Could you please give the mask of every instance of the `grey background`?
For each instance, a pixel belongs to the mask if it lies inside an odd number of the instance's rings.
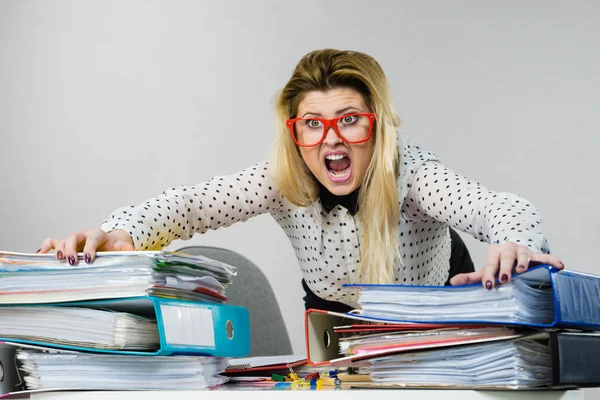
[[[310,50],[331,47],[364,51],[375,57],[387,73],[405,134],[439,155],[447,166],[497,191],[512,191],[531,200],[540,209],[553,252],[570,268],[600,274],[595,249],[599,242],[598,186],[600,175],[598,165],[600,90],[600,2],[588,1],[261,1],[4,1],[0,1],[0,202],[0,249],[35,252],[46,236],[61,237],[77,229],[97,226],[118,206],[139,203],[174,185],[199,183],[216,175],[233,173],[267,157],[274,133],[273,96],[285,83],[298,60]],[[264,270],[278,298],[296,352],[304,351],[301,276],[287,238],[268,214],[241,224],[171,245],[203,244],[223,246],[243,253]],[[467,239],[477,266],[482,264],[486,245]]]

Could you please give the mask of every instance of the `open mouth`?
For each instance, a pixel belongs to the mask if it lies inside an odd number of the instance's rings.
[[[351,166],[351,160],[346,154],[342,153],[335,154],[329,154],[325,156],[325,165],[329,176],[332,181],[338,183],[347,181],[350,178],[352,169]]]

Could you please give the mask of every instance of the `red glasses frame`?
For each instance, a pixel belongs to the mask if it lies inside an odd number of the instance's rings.
[[[354,113],[350,114],[346,114],[332,119],[314,118],[296,118],[287,120],[286,123],[289,129],[295,144],[302,147],[313,147],[322,143],[327,135],[329,128],[332,128],[338,137],[344,142],[350,144],[356,144],[363,143],[369,140],[372,134],[373,122],[376,121],[376,115],[373,113]],[[366,116],[369,120],[369,131],[367,136],[365,139],[357,141],[350,141],[343,137],[338,128],[338,121],[348,116]],[[321,122],[324,126],[323,135],[317,143],[308,145],[299,143],[294,132],[294,124],[301,120],[315,120]]]

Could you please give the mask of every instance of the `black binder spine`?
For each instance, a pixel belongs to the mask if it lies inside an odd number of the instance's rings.
[[[552,348],[553,368],[552,387],[595,387],[600,386],[600,332],[589,333],[579,332],[550,332],[550,344]]]

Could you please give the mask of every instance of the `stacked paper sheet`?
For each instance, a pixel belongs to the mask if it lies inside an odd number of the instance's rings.
[[[0,252],[0,304],[17,304],[46,303],[131,297],[149,294],[158,296],[200,301],[221,302],[226,301],[225,290],[237,273],[233,266],[200,256],[163,251],[163,252],[98,253],[97,259],[91,264],[80,262],[77,267],[70,266],[63,260],[58,260],[52,255],[37,255]]]
[[[227,357],[248,355],[250,347],[248,310],[243,307],[226,304],[225,290],[236,274],[235,267],[205,257],[175,252],[131,252],[99,253],[93,263],[79,262],[78,266],[72,266],[52,255],[27,254],[0,252],[0,366],[4,366],[4,381],[0,382],[1,394],[26,390],[100,389],[105,390],[203,389],[224,383],[228,379],[220,375],[227,366]]]
[[[474,285],[453,288],[392,285],[369,285],[359,286],[360,294],[361,314],[369,317],[399,321],[439,321],[452,322],[468,320],[492,320],[500,322],[526,322],[540,324],[550,324],[554,317],[554,306],[551,288],[547,281],[520,276],[505,284],[497,286],[493,291],[482,290],[481,285]]]
[[[35,342],[44,342],[48,344],[62,344],[71,346],[90,347],[98,349],[149,350],[157,350],[159,343],[159,337],[156,321],[128,313],[77,307],[56,307],[52,306],[36,307],[5,306],[0,308],[0,337],[27,340]]]
[[[370,374],[372,383],[403,386],[453,387],[508,388],[513,389],[544,387],[549,386],[552,380],[552,359],[550,347],[534,340],[519,340],[451,347],[441,350],[433,350],[392,355],[367,360],[372,365],[361,370],[362,374]]]
[[[46,389],[127,390],[180,390],[203,389],[224,383],[228,379],[219,375],[227,367],[227,360],[223,358],[182,356],[164,357],[154,357],[88,354],[82,353],[48,353],[27,349],[17,350],[17,359],[21,366],[21,370],[26,373],[24,378],[27,388],[31,390]]]

